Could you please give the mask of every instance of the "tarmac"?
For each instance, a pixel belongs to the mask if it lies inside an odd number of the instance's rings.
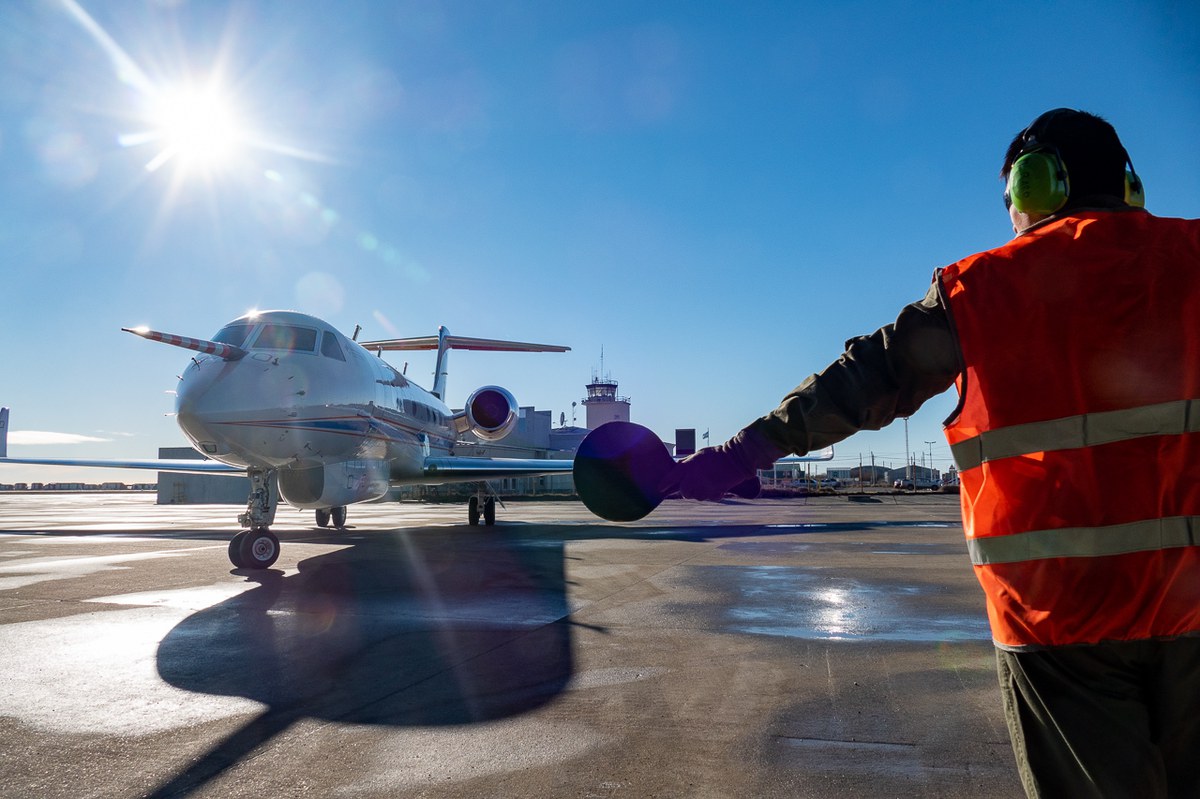
[[[5,494],[0,503],[0,797],[588,797],[1022,797],[1003,718],[983,600],[965,552],[956,496],[919,495],[732,501],[714,505],[671,500],[637,523],[602,523],[574,501],[507,502],[494,527],[469,527],[464,506],[411,503],[352,506],[346,531],[316,529],[309,514],[282,506],[273,529],[283,542],[279,563],[265,572],[234,571],[225,554],[239,508],[228,506],[156,506],[153,494]]]

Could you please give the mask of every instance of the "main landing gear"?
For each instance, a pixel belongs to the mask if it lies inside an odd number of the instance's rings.
[[[331,524],[338,529],[344,529],[347,515],[347,510],[345,506],[340,506],[327,509],[316,509],[315,514],[316,523],[318,527],[325,528]]]
[[[251,482],[251,491],[248,499],[246,511],[238,517],[239,524],[250,529],[237,533],[229,543],[228,554],[230,561],[237,568],[256,569],[266,569],[275,563],[280,553],[279,539],[268,529],[274,520],[276,504],[272,489],[273,471],[263,469],[249,469],[248,476]]]
[[[480,507],[482,504],[482,513],[484,524],[490,526],[495,525],[496,503],[496,497],[483,495],[482,489],[478,495],[470,497],[468,505],[468,521],[471,526],[477,526],[480,521]]]

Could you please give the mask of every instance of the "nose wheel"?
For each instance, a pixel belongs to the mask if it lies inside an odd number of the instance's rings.
[[[256,528],[240,532],[231,539],[228,549],[228,555],[231,562],[236,568],[253,569],[267,569],[275,563],[280,553],[280,544],[278,538],[266,528]]]

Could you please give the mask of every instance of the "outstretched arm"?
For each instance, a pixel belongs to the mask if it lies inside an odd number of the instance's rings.
[[[724,444],[702,450],[679,464],[672,477],[684,497],[717,500],[730,488],[789,453],[800,455],[832,445],[859,431],[880,429],[899,417],[911,415],[927,400],[951,387],[960,370],[960,357],[953,331],[934,282],[923,300],[904,307],[894,322],[868,335],[849,340],[840,358],[793,389],[775,410],[755,421]]]

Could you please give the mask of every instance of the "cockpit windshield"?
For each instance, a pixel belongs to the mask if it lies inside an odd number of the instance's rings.
[[[262,349],[283,350],[301,352],[315,352],[318,330],[298,326],[268,323],[263,325],[251,349],[258,350]]]
[[[228,344],[237,347],[243,347],[246,340],[253,328],[253,324],[230,324],[223,328],[214,336],[213,341]]]

